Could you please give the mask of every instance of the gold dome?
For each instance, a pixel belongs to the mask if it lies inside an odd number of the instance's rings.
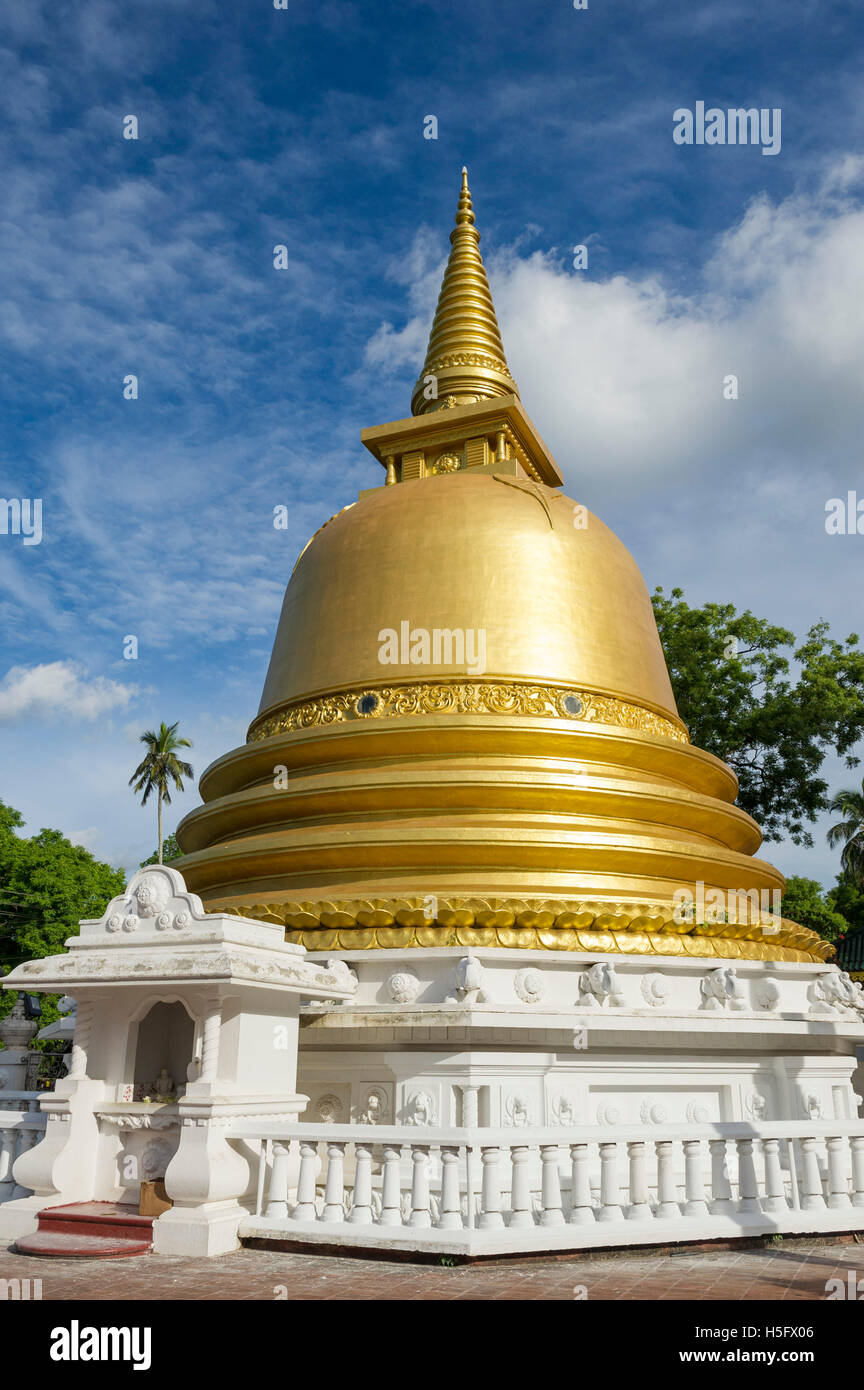
[[[386,486],[367,491],[320,529],[299,558],[288,585],[262,700],[245,744],[211,764],[200,781],[204,803],[178,827],[185,879],[210,908],[279,918],[293,937],[314,948],[470,944],[788,959],[822,958],[831,950],[813,934],[789,922],[764,928],[754,917],[753,900],[784,885],[780,872],[754,856],[762,836],[752,819],[734,805],[737,781],[725,763],[691,746],[678,716],[647,590],[634,559],[606,525],[560,492],[560,472],[511,389],[490,389],[486,364],[470,365],[480,311],[495,318],[487,288],[472,295],[463,352],[457,335],[446,346],[461,358],[458,400],[449,395],[410,418],[362,432],[363,442],[386,469]],[[675,895],[699,886],[733,901],[726,921],[676,920]],[[465,248],[457,238],[452,255],[464,276]],[[464,180],[459,215],[471,203]]]

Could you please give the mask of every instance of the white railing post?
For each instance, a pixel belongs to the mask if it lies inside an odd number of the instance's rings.
[[[648,1199],[647,1175],[645,1153],[645,1145],[643,1141],[629,1141],[627,1145],[629,1160],[629,1195],[630,1201],[625,1214],[628,1220],[652,1219],[652,1214]]]
[[[712,1199],[710,1203],[710,1210],[712,1215],[724,1215],[731,1214],[733,1210],[732,1192],[727,1160],[727,1141],[721,1138],[708,1140],[711,1157],[712,1177]]]
[[[410,1226],[423,1228],[432,1226],[428,1172],[429,1147],[425,1145],[411,1145],[413,1163]]]
[[[401,1159],[401,1145],[385,1144],[383,1151],[382,1208],[379,1224],[387,1226],[402,1226],[400,1163]]]
[[[441,1148],[442,1177],[441,1196],[441,1205],[437,1227],[444,1229],[454,1229],[463,1227],[459,1185],[459,1146],[448,1145]]]
[[[851,1136],[852,1186],[853,1190],[852,1205],[856,1207],[864,1207],[864,1135]]]
[[[321,1220],[326,1223],[340,1223],[345,1221],[344,1158],[345,1142],[327,1141],[328,1164],[325,1189],[324,1206]]]
[[[512,1227],[530,1227],[535,1224],[531,1206],[531,1198],[529,1172],[530,1152],[526,1145],[514,1145],[511,1150],[512,1175],[511,1190],[511,1213],[508,1225]]]
[[[785,1193],[785,1187],[779,1155],[780,1143],[779,1139],[767,1138],[762,1141],[765,1172],[765,1194],[761,1208],[766,1212],[788,1211],[788,1203]]]
[[[654,1141],[657,1158],[658,1184],[657,1182],[658,1197],[657,1218],[672,1219],[681,1217],[681,1211],[677,1198],[677,1189],[674,1162],[674,1146],[671,1140]]]
[[[0,1133],[2,1140],[0,1144],[0,1202],[5,1202],[12,1197],[15,1185],[12,1173],[12,1169],[18,1153],[18,1131],[14,1128],[4,1128]]]
[[[601,1141],[599,1146],[601,1178],[601,1206],[596,1219],[602,1222],[623,1221],[623,1211],[620,1205],[620,1187],[618,1171],[618,1147],[616,1141]]]
[[[697,1139],[685,1139],[683,1143],[685,1166],[685,1199],[684,1213],[685,1217],[700,1217],[709,1215],[708,1206],[705,1198],[701,1167],[702,1155],[701,1141]]]
[[[372,1148],[370,1144],[358,1141],[355,1146],[355,1173],[352,1205],[349,1221],[354,1224],[367,1224],[372,1222]]]
[[[594,1224],[595,1218],[591,1199],[589,1170],[589,1147],[587,1143],[575,1143],[570,1145],[571,1163],[571,1207],[569,1220],[571,1224]]]
[[[559,1148],[557,1144],[541,1144],[540,1148],[542,1165],[541,1182],[541,1190],[542,1210],[539,1223],[545,1227],[564,1225],[560,1178],[558,1165],[559,1157]]]
[[[499,1163],[499,1148],[495,1146],[482,1146],[481,1151],[482,1164],[481,1211],[479,1225],[481,1229],[489,1229],[501,1227],[504,1223],[501,1211],[501,1201]]]
[[[802,1195],[801,1204],[803,1210],[818,1210],[826,1207],[817,1151],[817,1141],[813,1136],[800,1138],[800,1148],[802,1160]]]
[[[738,1157],[738,1190],[739,1196],[738,1213],[762,1212],[758,1197],[758,1182],[753,1151],[753,1138],[741,1138],[735,1140]]]
[[[289,1143],[276,1140],[273,1144],[273,1158],[267,1205],[265,1211],[265,1217],[284,1219],[288,1217],[288,1188],[290,1155],[289,1150]]]
[[[826,1139],[826,1145],[828,1160],[828,1193],[827,1206],[832,1209],[845,1209],[852,1205],[848,1190],[848,1181],[845,1171],[845,1162],[846,1142],[841,1136],[831,1136]]]
[[[261,1139],[258,1146],[258,1160],[255,1213],[256,1217],[263,1215],[265,1177],[272,1144],[269,1139]]]
[[[297,1192],[297,1202],[292,1215],[295,1221],[316,1220],[317,1214],[315,1202],[318,1153],[318,1144],[316,1140],[301,1139],[299,1144],[300,1154],[300,1168]]]

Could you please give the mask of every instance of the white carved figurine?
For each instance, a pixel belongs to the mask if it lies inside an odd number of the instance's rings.
[[[722,1010],[728,1004],[731,1009],[741,1010],[746,1008],[746,1004],[742,996],[734,967],[724,966],[713,970],[704,975],[700,982],[700,991],[702,999],[701,1008],[713,1011]]]
[[[445,1002],[469,1005],[489,1000],[484,987],[484,970],[480,961],[475,956],[464,956],[458,963],[454,969],[452,977],[452,991],[446,998]]]
[[[579,979],[578,1007],[596,1008],[608,1005],[612,1007],[622,1007],[625,1002],[622,988],[617,976],[614,964],[606,962],[598,962],[582,972]]]

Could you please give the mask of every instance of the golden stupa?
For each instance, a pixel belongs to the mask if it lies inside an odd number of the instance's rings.
[[[783,888],[782,874],[754,855],[762,839],[756,823],[734,804],[738,782],[728,765],[691,744],[676,707],[646,586],[630,553],[602,522],[563,494],[558,467],[526,414],[506,362],[464,170],[452,247],[410,418],[365,430],[360,438],[386,471],[383,486],[366,491],[324,525],[302,551],[288,585],[261,703],[244,745],[215,761],[200,779],[203,804],[184,819],[177,833],[186,857],[177,865],[208,908],[283,921],[288,937],[316,950],[461,945],[822,961],[832,950],[811,931],[752,910],[760,895]],[[707,897],[720,891],[743,909],[683,920],[675,906],[698,885]]]

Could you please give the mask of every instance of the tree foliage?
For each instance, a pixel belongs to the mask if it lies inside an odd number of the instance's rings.
[[[14,833],[25,824],[19,812],[0,801],[0,973],[4,974],[24,960],[63,952],[65,939],[78,933],[79,919],[100,917],[109,901],[125,889],[124,872],[98,860],[85,848],[71,843],[59,830],[43,829],[29,838]],[[4,1014],[14,1005],[15,992],[5,991],[0,994],[0,1014]],[[43,1010],[43,1023],[57,1016],[55,1009]]]
[[[795,844],[813,845],[808,826],[829,807],[828,784],[820,774],[826,754],[834,750],[852,768],[860,762],[853,750],[864,732],[864,657],[854,633],[841,643],[830,636],[827,622],[816,622],[799,644],[792,632],[726,604],[709,603],[698,609],[689,607],[680,588],[667,595],[659,587],[651,598],[678,708],[694,743],[730,764],[739,779],[738,804],[757,820],[767,841],[789,837]]]
[[[797,876],[789,876],[781,902],[780,915],[816,932],[824,939],[835,943],[849,931],[850,925],[845,916],[833,906],[830,894],[824,894],[819,881]]]
[[[183,852],[180,847],[174,833],[170,833],[163,841],[163,863],[168,863],[183,856]],[[140,863],[141,868],[159,863],[158,847],[149,857]]]

